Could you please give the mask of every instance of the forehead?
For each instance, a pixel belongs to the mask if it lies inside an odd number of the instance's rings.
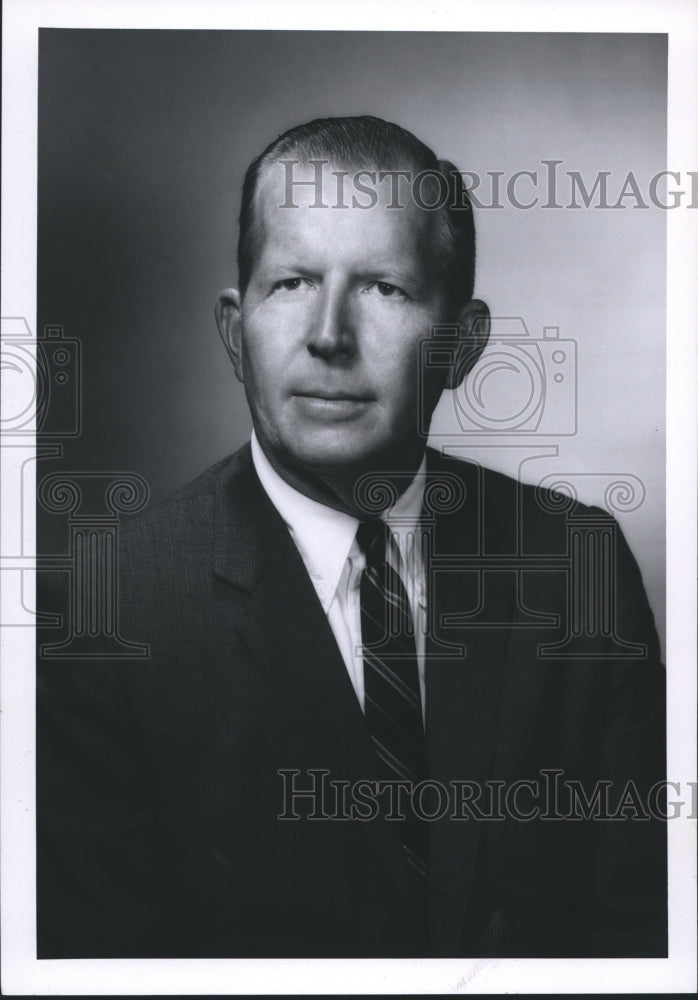
[[[379,179],[379,171],[373,167],[347,166],[328,161],[314,164],[298,162],[291,153],[288,160],[269,163],[261,172],[255,196],[254,212],[258,255],[265,258],[291,253],[358,262],[362,258],[390,258],[391,262],[400,260],[418,266],[426,278],[433,273],[435,228],[439,213],[423,209],[412,199],[409,179],[400,178],[397,196],[391,178]]]

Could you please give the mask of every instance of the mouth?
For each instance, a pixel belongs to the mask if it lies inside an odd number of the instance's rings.
[[[330,421],[350,419],[356,418],[365,412],[369,404],[373,401],[373,397],[363,394],[320,389],[295,392],[291,395],[298,406],[312,419],[323,421]]]
[[[291,395],[296,396],[300,399],[320,399],[333,402],[369,403],[374,397],[366,392],[357,392],[346,389],[329,389],[325,386],[312,386],[309,388],[293,389]]]
[[[325,389],[319,389],[315,390],[306,390],[294,392],[292,395],[301,399],[316,400],[326,402],[343,402],[366,403],[372,401],[373,397],[366,394],[354,393],[343,391],[332,391]]]

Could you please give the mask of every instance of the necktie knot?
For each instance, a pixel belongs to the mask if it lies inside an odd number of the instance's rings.
[[[360,522],[357,530],[356,537],[358,545],[365,557],[367,566],[378,568],[385,565],[389,531],[387,524],[379,518],[372,518]]]

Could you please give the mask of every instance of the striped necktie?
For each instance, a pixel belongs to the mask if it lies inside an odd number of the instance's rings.
[[[395,540],[387,525],[377,518],[359,523],[357,541],[366,558],[366,565],[361,579],[360,592],[366,723],[385,778],[410,782],[411,789],[426,777],[426,753],[413,621],[405,588],[396,568],[400,558]],[[403,796],[405,819],[400,826],[406,860],[420,876],[427,876],[427,832],[425,823],[414,815],[409,807],[411,796]],[[391,546],[391,562],[387,558],[387,545]]]

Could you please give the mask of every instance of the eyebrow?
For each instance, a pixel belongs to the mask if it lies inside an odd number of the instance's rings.
[[[369,267],[356,272],[360,277],[375,277],[379,275],[388,273],[403,278],[404,280],[419,281],[420,277],[418,272],[393,265],[387,262],[379,262]]]

